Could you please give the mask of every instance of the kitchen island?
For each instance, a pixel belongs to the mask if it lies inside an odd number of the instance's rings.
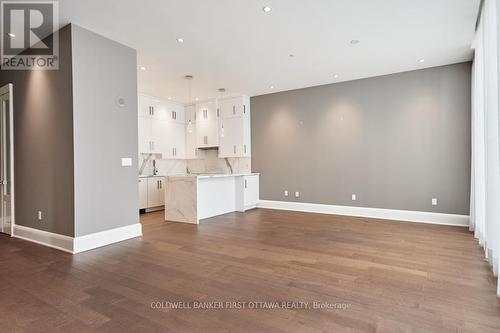
[[[170,221],[197,224],[203,219],[236,211],[242,212],[256,207],[259,199],[259,174],[252,173],[250,174],[204,174],[196,175],[192,174],[167,177],[165,201],[165,220]]]

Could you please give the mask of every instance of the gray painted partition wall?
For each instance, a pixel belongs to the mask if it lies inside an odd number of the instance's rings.
[[[67,25],[59,31],[59,56],[60,70],[0,71],[0,87],[11,82],[14,86],[14,99],[16,224],[53,233],[74,237],[138,223],[137,152],[137,99],[136,54],[135,50],[74,25]],[[121,157],[132,157],[134,162],[131,167],[120,167]],[[119,96],[125,99],[127,107],[119,108],[115,100]],[[43,214],[43,220],[38,222],[37,213],[40,209]]]
[[[135,50],[72,24],[73,73],[74,145],[75,183],[75,237],[138,223],[139,222],[137,170],[138,143],[137,106],[137,63]],[[121,167],[121,157],[133,159],[133,166]],[[117,98],[124,98],[125,107],[118,107]]]
[[[266,95],[252,97],[252,170],[261,173],[260,198],[266,200],[293,201],[326,204],[463,214],[469,214],[470,174],[470,111],[471,63],[452,65]],[[438,206],[431,206],[431,198],[438,198]],[[293,198],[294,191],[300,191],[300,199]],[[357,194],[357,201],[351,201],[351,194]],[[284,190],[290,191],[290,197],[283,196]]]

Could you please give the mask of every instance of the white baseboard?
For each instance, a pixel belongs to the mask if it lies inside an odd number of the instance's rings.
[[[295,211],[328,214],[350,216],[402,221],[445,225],[469,227],[469,215],[445,214],[441,213],[387,209],[331,205],[294,202],[275,201],[267,200],[260,200],[258,206],[260,208]]]
[[[14,237],[46,246],[50,247],[73,254],[79,253],[133,238],[142,236],[142,225],[139,223],[131,225],[113,229],[74,238],[58,234],[44,231],[19,225],[14,226]]]
[[[113,229],[91,234],[74,238],[73,249],[73,253],[79,253],[122,241],[133,238],[142,236],[142,225],[139,223],[135,224]]]
[[[44,231],[32,228],[19,225],[14,225],[14,233],[13,237],[36,243],[42,245],[54,248],[69,253],[73,253],[73,237],[58,234]]]

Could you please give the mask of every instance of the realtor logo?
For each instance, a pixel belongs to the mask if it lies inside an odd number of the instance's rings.
[[[58,20],[58,5],[57,1],[0,1],[1,5],[1,59],[0,66],[2,70],[23,70],[38,69],[55,70],[59,68],[58,55],[59,55]]]

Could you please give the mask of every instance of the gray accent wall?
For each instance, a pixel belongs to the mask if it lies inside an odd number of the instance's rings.
[[[138,150],[137,97],[137,63],[135,50],[72,24],[73,74],[73,104],[74,148],[75,218],[75,236],[79,236],[139,223],[137,163]],[[132,158],[134,164],[129,167],[121,167],[121,158]],[[123,98],[126,106],[120,107],[117,102],[117,98]]]
[[[469,215],[471,149],[470,145],[471,63],[461,63],[446,66],[284,92],[252,97],[252,170],[260,173],[260,198],[264,200],[292,201],[325,204],[422,211]],[[431,198],[438,198],[438,206],[431,205]],[[300,199],[293,196],[295,191],[300,191]],[[289,198],[283,195],[284,190],[291,192]],[[351,194],[356,194],[357,200],[351,201]]]
[[[71,30],[69,25],[59,31],[59,70],[0,70],[0,87],[8,83],[13,83],[14,124],[15,204],[16,224],[68,236],[74,236],[74,230],[73,135],[72,75]],[[37,218],[37,213],[42,210],[43,218],[41,222]]]

